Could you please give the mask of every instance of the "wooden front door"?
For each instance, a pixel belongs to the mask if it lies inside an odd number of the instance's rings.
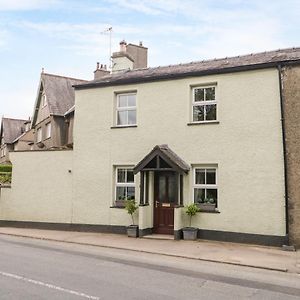
[[[154,185],[154,233],[165,234],[174,234],[174,206],[177,205],[178,195],[178,178],[176,172],[167,171],[169,172],[155,172]]]

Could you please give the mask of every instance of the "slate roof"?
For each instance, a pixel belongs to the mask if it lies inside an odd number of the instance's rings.
[[[152,149],[150,153],[145,156],[133,169],[135,174],[141,171],[151,160],[157,156],[159,156],[163,159],[175,169],[181,172],[186,173],[188,172],[190,168],[188,164],[182,159],[173,151],[165,144],[161,144],[163,145],[157,145]]]
[[[206,60],[188,63],[151,68],[128,70],[103,76],[99,79],[75,86],[76,89],[81,89],[102,86],[127,84],[159,80],[165,79],[180,78],[191,76],[196,76],[220,73],[225,73],[244,70],[271,67],[275,67],[280,63],[300,63],[300,47],[296,48],[290,48],[252,54],[246,55],[222,58],[218,59]]]
[[[0,136],[0,139],[3,133],[3,137],[4,143],[9,144],[13,143],[14,140],[24,133],[25,129],[25,124],[28,120],[19,119],[5,118],[3,116],[2,120]]]
[[[56,115],[63,116],[68,110],[74,106],[75,100],[75,95],[73,85],[86,83],[88,81],[67,77],[50,74],[42,73],[41,76],[41,82],[42,82],[50,112],[51,115]]]

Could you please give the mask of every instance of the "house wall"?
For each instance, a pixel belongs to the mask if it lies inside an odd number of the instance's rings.
[[[72,201],[72,151],[27,151],[25,152],[14,152],[10,153],[13,166],[12,183],[10,189],[1,189],[0,204],[0,220],[38,222],[67,223],[71,223]]]
[[[18,151],[31,150],[31,144],[28,144],[34,141],[34,130],[32,129],[28,131],[20,138],[19,138],[17,142],[15,142],[14,147],[14,151]]]
[[[300,168],[299,170],[300,162],[300,84],[300,66],[284,67],[282,79],[283,87],[284,119],[286,134],[287,169],[288,187],[289,229],[290,243],[300,248]]]
[[[52,147],[60,147],[65,145],[65,140],[66,142],[65,136],[66,126],[64,117],[54,116],[49,116],[49,117],[45,119],[41,122],[35,125],[34,142],[35,142],[34,146],[34,150],[43,149],[48,149]],[[39,147],[37,143],[37,132],[38,128],[42,128],[42,141],[45,146],[42,148]],[[50,121],[51,123],[51,137],[46,139],[46,126]]]
[[[0,147],[3,148],[4,148],[4,156],[0,157],[0,163],[6,163],[10,161],[10,156],[9,151],[13,151],[13,145],[9,144],[5,144]]]
[[[76,91],[76,121],[74,125],[74,183],[74,223],[129,225],[130,219],[124,210],[110,207],[113,203],[114,187],[114,165],[136,165],[156,144],[166,144],[190,165],[218,164],[218,189],[219,195],[218,204],[219,214],[201,213],[196,216],[193,225],[203,229],[280,236],[285,236],[284,168],[283,159],[279,83],[277,69],[268,69],[227,74],[196,77],[184,79],[89,89]],[[191,86],[217,83],[218,115],[219,123],[188,126],[191,119]],[[115,92],[137,91],[137,128],[114,128],[114,102]],[[192,171],[184,179],[184,204],[192,202]],[[138,185],[139,177],[137,175],[136,194],[139,195]],[[152,213],[150,208],[144,212]]]

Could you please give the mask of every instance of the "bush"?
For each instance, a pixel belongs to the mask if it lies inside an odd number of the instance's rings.
[[[0,184],[3,183],[1,184],[7,183],[11,183],[11,173],[0,173]]]
[[[190,204],[186,206],[186,211],[185,209],[186,214],[190,217],[189,223],[191,228],[192,217],[196,215],[200,210],[196,204],[194,203],[192,204]]]
[[[0,173],[5,172],[12,172],[12,165],[1,165],[0,163]]]
[[[134,199],[130,200],[126,200],[125,203],[125,208],[129,215],[130,213],[132,220],[132,225],[134,225],[134,220],[133,215],[138,208],[138,206],[136,204]]]

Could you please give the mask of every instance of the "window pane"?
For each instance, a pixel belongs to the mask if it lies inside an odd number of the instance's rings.
[[[194,89],[194,99],[195,103],[197,101],[204,101],[204,89],[200,88],[202,89]]]
[[[212,169],[207,169],[206,179],[206,183],[209,184],[216,184],[216,171]]]
[[[128,95],[128,106],[136,106],[136,95]]]
[[[213,87],[209,88],[206,88],[205,91],[205,100],[208,101],[215,100],[215,88]]]
[[[119,95],[118,98],[118,107],[127,107],[127,95]]]
[[[195,184],[205,184],[205,170],[203,169],[196,169],[196,173]]]
[[[116,200],[126,200],[126,187],[117,187],[116,190]]]
[[[207,189],[207,201],[210,203],[216,203],[217,201],[217,189]]]
[[[203,189],[195,188],[194,191],[194,203],[203,203],[205,198],[205,189]]]
[[[128,124],[136,124],[136,110],[129,110],[128,113]]]
[[[126,181],[126,169],[118,169],[117,178],[117,182],[120,183],[125,183]]]
[[[135,198],[135,187],[129,187],[125,188],[127,189],[127,200],[134,200]]]
[[[204,121],[204,106],[194,106],[193,109],[193,121]]]
[[[134,175],[132,170],[127,170],[127,182],[129,183],[133,183],[134,181]]]
[[[205,106],[206,110],[206,120],[216,120],[216,105],[207,105]]]
[[[127,123],[127,111],[119,111],[118,114],[117,124],[120,125],[126,125]]]

